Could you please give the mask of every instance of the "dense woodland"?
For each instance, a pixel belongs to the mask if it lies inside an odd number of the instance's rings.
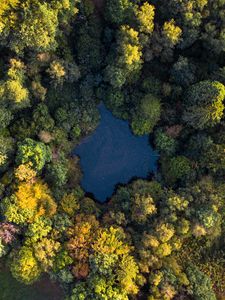
[[[133,299],[156,300],[208,300],[225,299],[225,120],[224,112],[225,86],[225,0],[79,0],[0,0],[0,127],[0,256],[18,282],[30,285],[41,278],[46,273],[63,288],[66,300],[124,300]],[[129,121],[131,129],[135,135],[149,134],[160,156],[158,172],[153,178],[146,180],[139,179],[117,189],[108,203],[102,205],[87,196],[79,184],[82,175],[78,159],[71,154],[75,145],[95,129],[99,121],[98,104],[102,101],[118,117]]]

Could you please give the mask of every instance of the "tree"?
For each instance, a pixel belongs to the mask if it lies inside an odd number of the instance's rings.
[[[80,206],[80,204],[78,200],[78,196],[75,192],[73,193],[65,194],[62,199],[60,203],[60,205],[63,211],[69,215],[72,216],[76,213],[75,212],[79,210]]]
[[[122,24],[129,16],[129,11],[131,7],[131,4],[129,0],[107,0],[106,2],[105,13],[106,19],[113,23],[120,24]]]
[[[160,99],[155,96],[151,94],[148,94],[142,98],[139,105],[137,109],[133,114],[131,122],[131,126],[134,133],[134,134],[139,135],[147,134],[151,133],[155,125],[156,125],[160,118],[161,110],[161,106]]]
[[[21,109],[30,106],[29,92],[25,84],[25,80],[26,78],[25,74],[26,69],[24,64],[21,60],[17,59],[11,59],[10,61],[10,65],[5,77],[0,83],[0,95],[6,107],[9,107],[13,109],[13,110],[17,109]]]
[[[209,277],[200,271],[196,266],[192,265],[187,267],[187,275],[189,280],[191,284],[191,292],[196,300],[216,300],[216,297],[212,287],[212,284]]]
[[[6,219],[17,224],[26,223],[32,223],[37,217],[44,216],[50,217],[54,215],[56,211],[57,206],[52,197],[49,189],[47,185],[39,180],[34,183],[26,182],[22,182],[18,184],[16,192],[11,196],[4,199],[2,204]]]
[[[62,62],[60,61],[53,61],[50,65],[49,69],[47,70],[52,80],[55,85],[55,86],[60,85],[62,85],[65,79],[66,71],[64,67]]]
[[[83,70],[85,70],[86,74],[89,73],[89,70],[92,70],[96,72],[101,64],[103,58],[102,55],[104,53],[101,41],[102,27],[99,18],[92,18],[94,17],[90,18],[88,24],[85,25],[87,26],[82,26],[79,30],[78,35],[76,39],[76,45],[78,52],[78,61],[80,65],[81,65]]]
[[[1,82],[0,85],[0,94],[3,99],[5,99],[6,103],[8,103],[15,107],[23,108],[27,106],[29,106],[29,95],[28,91],[19,80],[8,80],[4,82]]]
[[[213,145],[213,141],[211,137],[205,133],[200,132],[196,134],[191,136],[188,142],[186,152],[187,156],[194,160],[200,161],[203,160],[204,162],[204,158],[208,150],[212,148]]]
[[[213,174],[218,173],[216,172],[221,172],[223,173],[225,169],[225,162],[224,153],[225,145],[223,144],[217,144],[213,143],[210,145],[211,146],[206,148],[204,153],[202,153],[202,155],[200,159],[200,164],[201,162],[202,167],[207,169]]]
[[[89,271],[89,267],[88,262],[92,247],[90,246],[93,244],[94,238],[98,231],[99,223],[96,219],[96,217],[91,215],[87,216],[79,214],[76,217],[76,221],[75,225],[67,230],[67,234],[69,238],[69,240],[66,245],[69,255],[73,258],[74,262],[73,269],[72,271],[75,277],[79,279],[88,277]]]
[[[41,266],[42,269],[46,272],[51,268],[53,267],[55,257],[60,248],[60,244],[59,242],[49,238],[44,237],[37,243],[33,244],[34,254],[36,258],[39,262]]]
[[[202,81],[191,86],[187,91],[185,97],[185,110],[183,114],[183,119],[188,125],[198,129],[202,129],[214,126],[219,123],[223,115],[224,106],[223,101],[225,97],[225,87],[222,83],[215,81],[209,81],[205,80],[207,81]]]
[[[56,39],[59,33],[59,23],[64,24],[64,28],[68,33],[70,30],[69,24],[76,15],[78,11],[76,5],[78,1],[74,0],[67,0],[62,2],[57,0],[52,3],[41,3],[35,0],[26,0],[26,3],[22,0],[4,0],[0,8],[0,15],[2,19],[0,26],[0,35],[2,32],[2,36],[4,43],[9,39],[10,41],[10,48],[18,53],[22,53],[25,48],[29,48],[35,51],[45,51],[54,50],[57,45]]]
[[[17,152],[16,161],[17,164],[23,164],[30,163],[35,171],[40,172],[48,161],[49,163],[51,159],[51,153],[49,147],[44,144],[44,143],[40,142],[36,142],[35,140],[28,138],[26,138],[23,142],[19,142],[18,144],[18,148]]]
[[[9,109],[5,108],[6,107],[1,107],[0,110],[0,128],[4,128],[3,129],[7,127],[9,125],[13,118],[13,116]]]
[[[72,292],[71,300],[82,300],[90,298],[90,299],[94,299],[98,300],[103,299],[111,299],[124,300],[128,300],[128,297],[125,291],[117,286],[112,278],[101,277],[96,275],[95,275],[90,278],[90,280],[88,283],[84,282],[78,282],[75,286]]]
[[[38,134],[42,131],[47,131],[51,132],[53,130],[55,123],[49,112],[48,106],[40,102],[34,110],[32,116],[32,126],[37,134]]]
[[[123,289],[129,294],[137,294],[138,292],[138,288],[136,284],[135,285],[135,281],[137,278],[138,272],[139,270],[137,264],[134,259],[131,255],[124,255],[119,263],[119,269],[117,272],[117,279],[120,283],[122,288]]]
[[[5,28],[13,24],[16,18],[16,14],[15,13],[12,9],[15,9],[17,6],[20,0],[2,0],[0,6],[0,34],[2,34]],[[9,22],[9,24],[6,23]]]
[[[167,133],[160,129],[155,132],[155,140],[156,149],[160,151],[161,153],[165,153],[165,154],[170,156],[174,154],[177,148],[177,141],[173,138],[166,134]]]
[[[216,229],[216,222],[217,224],[220,218],[215,203],[213,207],[209,207],[211,206],[206,204],[204,205],[202,205],[201,209],[200,207],[196,214],[199,220],[200,224],[202,224],[206,230],[207,229],[213,228]]]
[[[162,35],[167,41],[168,43],[173,45],[177,44],[180,39],[182,32],[182,31],[179,27],[175,25],[175,23],[174,19],[170,19],[172,20],[166,22],[163,24]]]
[[[26,181],[31,182],[35,178],[37,174],[36,173],[32,168],[32,163],[28,163],[26,164],[22,164],[17,167],[15,171],[15,177],[20,181]]]
[[[124,70],[120,67],[119,67],[112,65],[108,65],[105,70],[105,80],[109,82],[113,87],[114,88],[120,88],[125,84],[126,80],[126,74],[125,70]]]
[[[21,22],[19,28],[18,32],[15,32],[15,40],[12,40],[12,47],[18,52],[22,50],[26,47],[31,48],[34,50],[43,51],[55,49],[56,45],[57,45],[56,40],[58,21],[57,15],[58,11],[53,9],[48,3],[41,3],[34,1],[30,1],[28,7],[23,10],[23,17]],[[20,44],[17,42],[20,41]]]
[[[217,1],[219,0],[212,2],[212,4],[209,0],[208,3],[209,15],[207,19],[204,23],[204,30],[201,31],[201,39],[203,42],[204,47],[207,51],[206,53],[210,55],[218,56],[224,51],[225,47],[224,38],[225,26],[223,13],[221,13],[222,8],[224,4],[223,1]],[[221,25],[219,26],[215,26],[215,22],[218,22],[216,23]]]
[[[62,152],[56,154],[57,157],[53,159],[53,161],[49,164],[47,166],[46,171],[47,169],[46,178],[47,182],[48,182],[54,187],[60,187],[66,184],[66,183],[68,179],[68,175],[69,163],[68,159],[66,159],[64,153]]]
[[[182,57],[181,55],[175,64],[174,64],[172,69],[171,72],[171,80],[177,84],[183,87],[188,87],[189,85],[194,83],[196,76],[195,77],[196,69],[195,65],[190,62],[189,61],[187,57]]]
[[[106,67],[105,72],[105,80],[110,82],[114,88],[120,88],[124,85],[126,81],[131,82],[137,80],[143,62],[141,58],[142,52],[141,44],[140,44],[138,32],[129,26],[125,25],[122,25],[118,33],[117,38],[117,46],[116,50],[117,58],[117,63],[110,64]]]
[[[185,211],[187,208],[189,204],[189,201],[183,197],[182,197],[178,195],[174,194],[175,195],[168,195],[167,203],[171,211]]]
[[[157,210],[156,207],[154,203],[154,201],[150,195],[144,196],[137,194],[135,194],[132,205],[131,210],[132,211],[131,218],[132,221],[141,224],[145,223],[148,219],[149,218],[155,214]]]
[[[142,38],[142,43],[144,47],[144,57],[145,61],[149,61],[153,60],[154,57],[159,57],[162,62],[172,62],[173,60],[173,53],[176,45],[181,41],[182,30],[178,25],[177,27],[175,20],[173,19],[168,20],[170,21],[165,21],[162,26],[160,30],[158,25],[157,23],[156,30],[151,34],[151,38]],[[167,14],[165,18],[169,18]]]
[[[27,230],[25,234],[26,238],[25,244],[29,246],[30,246],[40,242],[39,241],[48,236],[52,229],[52,223],[50,219],[44,216],[43,216],[36,218],[34,222],[29,224]]]
[[[112,87],[109,87],[106,94],[106,98],[105,100],[107,107],[109,107],[112,112],[116,115],[120,115],[121,114],[121,110],[124,103],[125,98],[123,92],[119,90]]]
[[[162,6],[162,9],[164,18],[167,18],[168,15],[173,16],[177,22],[182,28],[183,31],[181,45],[183,50],[184,49],[192,46],[194,43],[199,38],[200,34],[200,27],[202,23],[202,19],[204,18],[204,8],[208,2],[207,0],[192,0],[188,2],[184,1],[170,0]]]
[[[170,244],[168,243],[163,243],[161,244],[160,244],[156,251],[156,254],[161,258],[167,256],[169,256],[172,252],[172,248]]]
[[[16,234],[20,233],[19,232],[19,228],[18,228],[14,225],[7,222],[3,222],[1,223],[0,224],[0,238],[3,243],[7,245],[7,244],[11,244],[16,238]]]
[[[1,258],[7,254],[7,249],[5,244],[4,246],[4,242],[3,244],[1,237],[0,239],[0,258]]]
[[[55,257],[54,262],[53,270],[56,272],[58,272],[60,270],[65,270],[65,267],[72,264],[73,262],[73,260],[69,255],[68,251],[64,249],[61,249],[61,250],[57,252]]]
[[[8,163],[11,159],[13,154],[14,154],[14,143],[13,139],[9,136],[4,136],[0,134],[0,168],[2,169],[6,168],[6,167]]]
[[[154,29],[154,25],[155,7],[147,2],[144,2],[142,6],[141,7],[137,9],[136,13],[137,19],[139,23],[140,31],[147,34],[151,34],[152,33]]]
[[[123,232],[122,232],[118,229],[111,227],[108,229],[103,229],[99,230],[98,236],[94,243],[92,247],[95,252],[105,254],[109,254],[124,255],[128,253],[129,253],[130,249],[128,245],[124,243],[123,242],[122,237],[123,239]]]
[[[20,103],[28,101],[28,90],[22,86],[22,85],[19,81],[13,80],[8,80],[5,85],[5,89],[7,94],[7,98],[10,100],[14,100],[16,103]]]
[[[135,64],[140,61],[141,55],[141,53],[139,47],[137,45],[125,44],[121,47],[121,52],[123,52],[123,58],[121,60],[121,64],[122,62],[129,66]]]
[[[40,81],[40,78],[36,78],[32,81],[31,86],[31,88],[33,96],[37,99],[41,101],[44,101],[46,96],[47,90],[45,87],[44,88]]]
[[[126,25],[121,26],[121,27],[119,32],[117,42],[118,40],[118,52],[122,54],[119,58],[119,63],[122,65],[126,64],[125,65],[128,69],[133,68],[137,66],[141,63],[141,48],[139,40],[139,35],[137,31],[130,27]]]
[[[100,288],[100,286],[98,290],[94,289],[96,294],[100,292],[107,295],[107,291],[109,295],[115,290],[123,290],[125,295],[128,294],[135,294],[139,291],[135,281],[137,280],[138,271],[138,267],[136,262],[130,254],[131,249],[125,240],[124,232],[119,228],[115,228],[111,227],[107,229],[100,229],[96,238],[92,246],[94,253],[90,257],[89,262],[90,260],[91,274],[90,274],[96,283],[95,278],[99,278],[100,281],[104,282],[105,278],[109,278],[107,285],[108,291],[104,289]],[[110,289],[113,291],[109,293]],[[92,284],[92,278],[91,281]]]
[[[177,181],[183,179],[191,173],[191,167],[190,160],[184,156],[176,156],[166,161],[162,161],[162,171],[167,183],[172,184],[176,183]]]
[[[162,243],[165,243],[169,241],[174,235],[175,231],[173,225],[166,223],[167,224],[164,223],[157,225],[156,232],[157,236]]]
[[[14,254],[13,258],[10,264],[10,269],[12,273],[13,276],[19,281],[26,284],[31,284],[38,279],[41,273],[41,270],[31,248],[24,246],[15,254]]]

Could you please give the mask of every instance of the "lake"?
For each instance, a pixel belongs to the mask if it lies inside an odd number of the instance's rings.
[[[117,184],[127,184],[133,177],[146,178],[152,173],[156,172],[157,166],[158,155],[156,151],[154,151],[149,142],[149,136],[145,135],[140,137],[133,135],[130,129],[127,121],[121,120],[113,116],[111,112],[107,110],[104,104],[99,104],[99,110],[101,118],[98,126],[94,132],[89,136],[83,139],[81,143],[74,149],[74,154],[80,156],[80,164],[82,169],[83,175],[81,183],[82,188],[88,193],[92,193],[95,199],[101,202],[104,202],[112,195]]]

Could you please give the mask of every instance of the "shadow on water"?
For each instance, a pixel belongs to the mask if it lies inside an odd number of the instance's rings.
[[[100,123],[94,132],[83,140],[74,150],[74,154],[80,157],[80,163],[83,173],[81,185],[86,192],[86,195],[100,202],[107,202],[118,186],[126,184],[138,178],[146,179],[151,178],[157,169],[158,154],[151,146],[148,134],[138,137],[132,134],[127,121],[122,120],[115,118],[109,110],[107,110],[104,104],[100,104],[99,109],[101,117]]]

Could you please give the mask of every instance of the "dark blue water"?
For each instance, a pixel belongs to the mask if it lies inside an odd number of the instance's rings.
[[[158,156],[157,152],[153,150],[149,143],[149,139],[147,135],[140,137],[134,136],[130,130],[128,122],[115,118],[109,110],[102,104],[99,107],[101,118],[100,123],[92,135],[84,139],[75,149],[74,153],[80,157],[80,162],[83,173],[83,177],[81,183],[83,189],[87,192],[93,193],[95,197],[98,201],[103,202],[112,195],[115,185],[119,183],[126,184],[134,177],[146,178],[150,172],[155,172],[157,167],[157,162]]]

